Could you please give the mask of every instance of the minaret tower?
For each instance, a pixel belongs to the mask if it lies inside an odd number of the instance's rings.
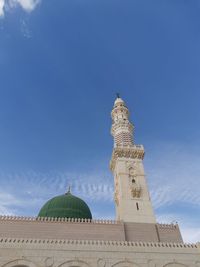
[[[154,223],[156,222],[153,210],[147,185],[143,166],[144,150],[143,145],[135,145],[133,139],[133,133],[134,127],[129,120],[129,111],[122,99],[117,95],[111,115],[112,117],[112,124],[111,133],[114,139],[114,147],[110,164],[110,166],[114,176],[115,191],[114,195],[116,207],[116,212],[117,220],[122,220],[126,222],[147,223]]]

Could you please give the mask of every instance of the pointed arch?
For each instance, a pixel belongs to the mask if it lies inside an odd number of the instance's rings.
[[[189,266],[181,263],[175,262],[170,262],[172,263],[168,263],[162,267],[187,267]]]
[[[139,265],[133,262],[129,261],[122,261],[118,262],[111,266],[114,267],[141,267]]]
[[[34,262],[24,259],[18,259],[11,261],[3,265],[2,267],[18,267],[16,266],[25,267],[37,267],[39,266],[34,263]]]
[[[88,263],[81,260],[71,260],[67,261],[59,265],[58,267],[90,267],[90,265]]]

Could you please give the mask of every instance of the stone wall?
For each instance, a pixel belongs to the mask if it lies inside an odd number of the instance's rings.
[[[183,242],[183,240],[180,232],[179,227],[176,223],[176,225],[170,224],[172,225],[162,224],[157,224],[156,226],[158,233],[160,243],[161,242]]]
[[[182,242],[182,238],[179,229],[178,225],[168,225],[144,223],[124,223],[119,221],[97,220],[78,220],[47,218],[16,217],[0,216],[0,237],[23,238],[65,239],[82,240],[117,240],[122,241],[163,242]]]
[[[185,267],[199,267],[200,259],[200,245],[194,245],[167,243],[136,242],[116,241],[72,240],[32,239],[2,238],[0,241],[0,267],[7,267],[23,266],[32,267],[102,267]]]

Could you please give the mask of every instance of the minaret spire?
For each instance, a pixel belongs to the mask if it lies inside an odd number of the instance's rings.
[[[134,126],[129,120],[129,111],[125,103],[119,95],[117,95],[111,115],[112,119],[112,124],[111,133],[114,139],[114,146],[110,166],[114,176],[115,188],[115,195],[114,195],[116,206],[116,220],[122,220],[126,222],[149,223],[154,223],[156,222],[151,202],[147,185],[143,165],[144,149],[142,145],[135,145],[133,139],[133,134]]]
[[[117,98],[120,98],[120,93],[117,92],[116,95]]]
[[[66,194],[70,194],[71,192],[71,186],[69,184]]]
[[[120,146],[132,146],[133,144],[133,130],[134,128],[132,124],[130,123],[129,118],[129,111],[121,97],[120,99],[119,93],[117,93],[117,97],[114,103],[114,106],[112,111],[111,114],[113,122],[112,125],[111,133],[114,138],[114,145],[115,147]]]

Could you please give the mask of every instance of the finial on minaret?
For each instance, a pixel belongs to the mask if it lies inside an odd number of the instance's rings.
[[[117,98],[120,98],[120,93],[116,93]]]
[[[66,193],[66,194],[71,193],[71,186],[69,184],[67,192]]]

